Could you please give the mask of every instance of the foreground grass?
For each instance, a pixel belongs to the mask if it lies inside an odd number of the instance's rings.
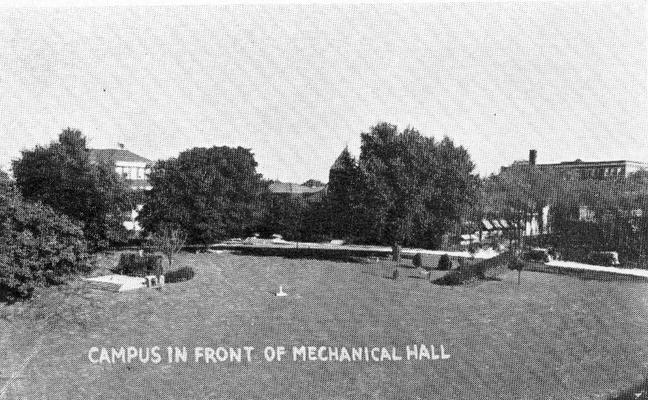
[[[441,287],[413,277],[417,272],[401,267],[399,280],[386,279],[394,266],[388,262],[367,264],[208,254],[180,256],[176,266],[191,265],[197,272],[193,281],[165,286],[164,291],[148,290],[117,294],[88,289],[80,282],[47,291],[28,303],[0,307],[0,387],[26,358],[41,337],[42,345],[6,392],[7,399],[180,398],[430,398],[450,399],[477,398],[525,399],[568,398],[607,398],[644,380],[648,350],[648,283],[588,280],[525,271],[518,289],[516,271],[501,276],[502,280],[453,288]],[[358,362],[267,362],[259,360],[238,364],[139,364],[92,365],[86,356],[90,347],[150,346],[254,346],[257,350],[267,346],[319,345],[342,346],[404,346],[421,343],[443,345],[452,358],[444,361]],[[272,295],[281,283],[290,297],[279,299]]]

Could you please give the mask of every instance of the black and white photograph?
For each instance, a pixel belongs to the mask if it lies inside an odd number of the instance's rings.
[[[0,399],[588,399],[615,400],[648,399],[648,7],[646,1],[340,2],[109,4],[0,3]]]

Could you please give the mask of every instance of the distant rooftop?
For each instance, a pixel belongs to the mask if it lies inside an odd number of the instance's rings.
[[[150,164],[152,163],[152,161],[144,157],[138,155],[128,150],[124,149],[89,149],[90,153],[90,160],[94,162],[104,163],[127,162],[140,162]]]
[[[316,193],[326,189],[326,186],[314,187],[310,187],[298,184],[293,183],[273,182],[269,187],[269,191],[273,193],[299,194]]]
[[[629,160],[623,160],[601,161],[584,161],[580,159],[577,159],[573,161],[564,161],[559,163],[555,163],[537,164],[540,166],[581,166],[585,167],[594,166],[600,166],[630,164],[645,166],[648,166],[648,164],[641,162]]]

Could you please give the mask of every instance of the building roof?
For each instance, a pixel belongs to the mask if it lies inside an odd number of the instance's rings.
[[[627,160],[600,161],[583,161],[579,159],[574,161],[566,161],[558,163],[554,163],[536,164],[540,167],[582,167],[586,168],[591,167],[597,167],[614,166],[629,165],[648,166],[648,164],[642,162]]]
[[[152,161],[144,157],[138,155],[128,150],[124,149],[89,149],[90,153],[89,157],[91,161],[101,163],[131,162],[140,162],[150,164],[152,163]]]
[[[317,193],[321,191],[326,189],[326,186],[314,187],[303,186],[303,185],[293,183],[273,182],[269,187],[269,191],[272,193],[298,194],[308,194]]]

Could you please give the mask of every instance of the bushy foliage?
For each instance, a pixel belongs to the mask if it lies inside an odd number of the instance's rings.
[[[364,190],[361,173],[356,160],[351,155],[347,147],[345,148],[336,160],[329,172],[328,203],[329,208],[328,215],[330,222],[330,231],[332,236],[341,239],[347,239],[362,238],[364,229],[361,214],[363,191]]]
[[[240,147],[234,148],[217,146],[209,148],[195,148],[181,152],[177,158],[159,161],[153,167],[149,177],[153,190],[148,191],[144,208],[140,214],[139,220],[147,231],[152,232],[158,231],[160,227],[172,225],[187,232],[189,244],[208,244],[228,238],[245,236],[257,226],[261,211],[259,197],[265,187],[260,176],[256,171],[257,164],[250,150]]]
[[[303,197],[299,196],[292,196],[288,194],[278,194],[266,193],[263,197],[263,203],[264,207],[262,220],[257,230],[262,236],[267,237],[273,234],[281,234],[284,239],[298,241],[306,239],[308,235],[305,223],[309,210],[309,205]]]
[[[618,261],[612,252],[596,251],[598,252],[591,252],[588,256],[588,262],[592,264],[606,266],[614,266]]]
[[[523,253],[522,255],[522,259],[529,261],[536,262],[545,263],[550,261],[548,253],[543,250],[537,249],[531,249],[533,250],[528,250]]]
[[[420,253],[416,253],[414,256],[412,261],[415,268],[421,268],[422,266],[422,257]]]
[[[452,262],[449,257],[448,254],[442,254],[439,260],[437,269],[440,270],[445,270],[443,271],[450,270],[452,267]]]
[[[525,264],[521,259],[516,257],[516,258],[511,259],[507,265],[510,270],[521,271],[525,268]]]
[[[524,269],[526,265],[525,264],[523,260],[517,257],[515,257],[509,261],[508,265],[507,265],[509,270],[514,270],[518,272],[518,286],[520,283],[521,273]]]
[[[189,267],[184,267],[168,272],[164,274],[165,279],[165,283],[173,283],[187,281],[191,279],[195,276],[195,272],[193,268]]]
[[[449,285],[451,286],[465,284],[486,279],[487,275],[491,276],[500,274],[506,271],[506,267],[511,258],[511,253],[503,253],[490,259],[483,260],[476,264],[468,267],[456,269],[433,281],[433,283],[441,285]]]
[[[144,254],[140,256],[138,253],[129,252],[120,254],[119,264],[112,272],[125,275],[142,277],[150,275],[160,276],[163,272],[162,263],[162,256],[154,254]]]
[[[169,264],[169,268],[171,268],[173,261],[173,256],[182,249],[186,242],[188,236],[182,230],[169,227],[163,227],[151,237],[150,244],[153,249],[163,253],[167,258]]]
[[[360,188],[362,192],[357,219],[365,242],[387,244],[397,243],[407,246],[434,248],[439,246],[445,233],[458,221],[469,204],[475,201],[479,180],[473,172],[475,166],[464,147],[458,147],[447,137],[439,141],[421,134],[411,127],[399,132],[395,125],[380,123],[361,135],[361,152],[358,164],[361,178]]]
[[[80,131],[68,128],[60,134],[57,142],[53,142],[46,146],[38,146],[31,150],[24,150],[20,159],[13,162],[13,172],[16,179],[16,185],[26,201],[39,201],[53,208],[56,212],[61,213],[82,224],[83,231],[90,247],[95,250],[107,247],[110,243],[124,238],[125,230],[122,225],[123,214],[131,209],[127,199],[128,190],[124,182],[114,171],[113,166],[94,163],[90,160],[85,138]]]
[[[14,189],[5,187],[5,190],[0,189],[0,301],[11,301],[29,296],[36,287],[62,283],[73,275],[88,271],[90,267],[86,242],[81,228],[67,217],[42,204],[25,202]]]

